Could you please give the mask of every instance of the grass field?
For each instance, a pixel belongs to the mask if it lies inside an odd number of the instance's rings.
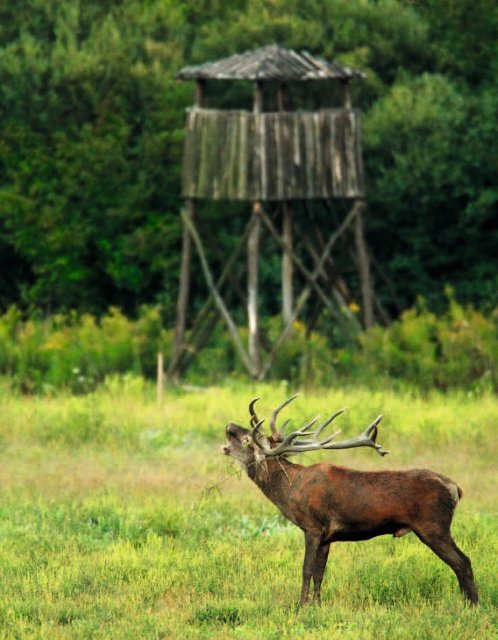
[[[225,424],[232,420],[247,426],[247,403],[254,395],[261,395],[261,414],[266,414],[290,392],[284,385],[229,386],[185,392],[169,390],[160,409],[156,405],[152,389],[138,379],[113,380],[90,396],[22,397],[12,393],[6,380],[0,383],[0,638],[214,638],[332,638],[489,639],[496,636],[498,593],[497,578],[497,462],[498,403],[495,397],[435,394],[423,397],[411,392],[369,392],[368,388],[308,392],[288,410],[296,425],[311,415],[348,406],[350,411],[340,418],[344,436],[358,434],[379,412],[384,414],[379,440],[392,454],[384,459],[367,449],[306,454],[301,462],[323,460],[365,469],[426,466],[448,474],[464,488],[465,495],[456,512],[453,528],[455,540],[472,559],[482,605],[473,609],[463,603],[454,574],[411,534],[398,540],[386,536],[362,543],[339,543],[333,546],[322,593],[323,606],[297,609],[303,548],[302,533],[283,519],[250,481],[239,474],[219,452]]]

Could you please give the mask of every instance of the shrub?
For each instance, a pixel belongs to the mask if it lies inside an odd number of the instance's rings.
[[[414,309],[407,310],[387,328],[375,327],[355,340],[344,337],[338,339],[335,322],[324,320],[317,331],[310,331],[300,322],[295,323],[292,334],[276,354],[269,377],[301,386],[328,386],[357,380],[371,386],[390,380],[407,382],[425,390],[435,387],[442,389],[458,387],[480,391],[498,389],[498,310],[486,316],[470,307],[462,308],[448,291],[449,303],[446,313],[438,316],[431,312],[421,299]],[[172,331],[163,329],[159,308],[143,307],[137,320],[131,320],[115,307],[99,320],[88,314],[79,316],[75,313],[54,316],[48,319],[24,319],[14,306],[0,318],[0,374],[8,376],[16,387],[26,392],[49,392],[54,389],[65,388],[78,393],[88,392],[107,377],[128,375],[155,377],[157,351],[162,350],[167,362],[172,344]],[[247,374],[225,328],[219,322],[211,336],[209,344],[188,370],[187,380],[201,384],[218,382],[227,377],[246,378]],[[275,317],[264,320],[262,343],[272,344],[281,333],[282,319]],[[239,329],[242,342],[247,344],[247,328]]]
[[[427,309],[422,300],[416,308],[404,312],[399,319],[386,329],[376,327],[360,337],[361,350],[357,356],[369,377],[379,375],[404,379],[424,389],[435,387],[446,389],[453,387],[498,389],[498,309],[487,317],[470,307],[462,308],[448,291],[449,303],[447,311],[438,317]]]
[[[271,378],[285,380],[301,385],[320,385],[329,384],[334,377],[334,354],[328,343],[327,336],[314,331],[308,332],[304,324],[296,321],[293,326],[291,337],[283,343],[276,355],[271,371]],[[274,318],[268,322],[267,329],[269,338],[273,341],[278,337],[282,329],[280,318]]]
[[[127,372],[150,375],[155,370],[156,354],[159,349],[167,350],[171,341],[169,334],[162,329],[158,309],[143,308],[138,321],[131,321],[114,307],[100,320],[89,314],[79,315],[72,313],[54,316],[45,320],[23,319],[20,311],[13,307],[0,319],[0,373],[12,377],[16,386],[26,392],[49,391],[53,388],[67,388],[74,392],[86,392],[92,389],[109,374],[123,374]]]

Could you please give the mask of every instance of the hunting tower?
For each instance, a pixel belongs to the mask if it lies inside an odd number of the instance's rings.
[[[349,228],[353,230],[351,246],[360,284],[364,326],[373,325],[373,296],[370,280],[368,251],[364,240],[362,214],[365,208],[359,113],[352,106],[350,83],[364,74],[333,61],[272,45],[217,61],[184,68],[177,75],[178,79],[196,81],[195,104],[187,112],[183,170],[183,246],[175,337],[169,371],[170,378],[177,379],[208,340],[219,317],[223,317],[242,362],[253,377],[261,379],[268,373],[276,353],[312,294],[318,308],[328,308],[342,322],[358,327],[359,323],[349,309],[351,298],[344,280],[337,271],[331,249]],[[203,201],[247,201],[250,205],[247,225],[232,256],[227,256],[221,271],[215,278],[206,258],[204,234],[199,233],[198,202]],[[258,264],[262,227],[282,252],[281,267],[283,332],[273,345],[262,339],[258,311]],[[253,86],[253,110],[206,109],[206,82],[211,81],[236,81],[250,81]],[[291,87],[313,81],[341,83],[340,104],[311,111],[291,110]],[[228,287],[237,287],[232,278],[234,264],[246,251],[247,290],[239,293],[247,312],[249,342],[247,349],[242,343],[222,293]],[[314,239],[301,231],[295,235],[293,211],[298,205],[306,209],[313,200],[328,208],[334,198],[350,203],[345,214],[327,228],[315,228],[311,219],[304,224]],[[197,317],[189,326],[189,342],[186,341],[192,246],[197,250],[210,295]],[[304,287],[295,300],[293,277],[297,272]],[[307,259],[296,251],[297,238],[305,250]],[[264,104],[264,97],[272,93],[272,104]],[[267,352],[263,359],[262,344]]]

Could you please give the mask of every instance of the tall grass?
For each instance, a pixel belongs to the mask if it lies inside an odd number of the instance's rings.
[[[368,450],[306,454],[302,463],[324,460],[366,469],[428,465],[455,478],[466,493],[457,510],[453,531],[457,542],[472,559],[482,603],[475,611],[464,604],[451,571],[412,535],[399,539],[384,537],[361,543],[334,545],[325,580],[322,606],[297,610],[303,545],[301,532],[282,518],[255,486],[218,453],[225,425],[230,419],[247,425],[247,402],[258,394],[263,416],[292,391],[285,385],[246,385],[234,383],[193,392],[167,390],[163,406],[157,407],[152,388],[139,377],[111,378],[103,388],[81,397],[65,393],[42,397],[21,395],[4,382],[0,387],[0,638],[290,638],[411,639],[440,638],[487,639],[493,637],[498,599],[496,580],[497,523],[496,442],[498,403],[490,394],[398,392],[351,388],[307,392],[286,411],[296,425],[311,415],[349,405],[349,411],[341,417],[344,436],[356,434],[379,412],[385,413],[378,440],[393,453],[382,459]]]

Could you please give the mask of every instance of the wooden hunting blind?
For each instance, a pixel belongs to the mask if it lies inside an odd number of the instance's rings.
[[[350,81],[364,74],[333,61],[272,45],[220,60],[182,69],[176,77],[181,80],[193,80],[196,84],[195,105],[187,110],[183,170],[183,195],[186,205],[182,211],[183,247],[175,337],[169,375],[174,379],[179,377],[207,341],[218,318],[224,318],[241,360],[254,378],[263,378],[269,371],[278,348],[291,331],[294,322],[313,292],[320,307],[324,306],[336,314],[339,320],[359,325],[348,308],[349,296],[345,283],[337,272],[331,253],[333,246],[349,227],[354,227],[355,257],[361,285],[364,325],[373,324],[373,296],[370,282],[368,254],[363,235],[364,184],[359,113],[352,108]],[[250,201],[252,212],[238,246],[216,279],[211,271],[196,220],[196,203],[203,201]],[[261,357],[258,303],[258,270],[261,229],[263,224],[282,251],[282,307],[284,328],[278,340],[267,348],[266,362]],[[308,267],[293,247],[293,208],[296,202],[322,201],[329,204],[332,199],[350,200],[349,212],[332,229],[315,229],[321,247],[304,237],[312,267]],[[244,300],[248,318],[249,338],[248,350],[242,345],[234,322],[222,295],[222,289],[231,285],[231,270],[245,247],[247,254],[247,295]],[[339,82],[342,90],[341,106],[314,110],[290,111],[290,85],[312,81]],[[206,82],[245,80],[253,83],[253,110],[205,108]],[[196,248],[211,296],[193,323],[189,323],[189,342],[186,341],[192,243]],[[274,111],[263,110],[264,85],[276,88]],[[293,296],[293,273],[296,269],[306,284],[295,302]],[[273,220],[266,207],[275,209],[282,220]]]

